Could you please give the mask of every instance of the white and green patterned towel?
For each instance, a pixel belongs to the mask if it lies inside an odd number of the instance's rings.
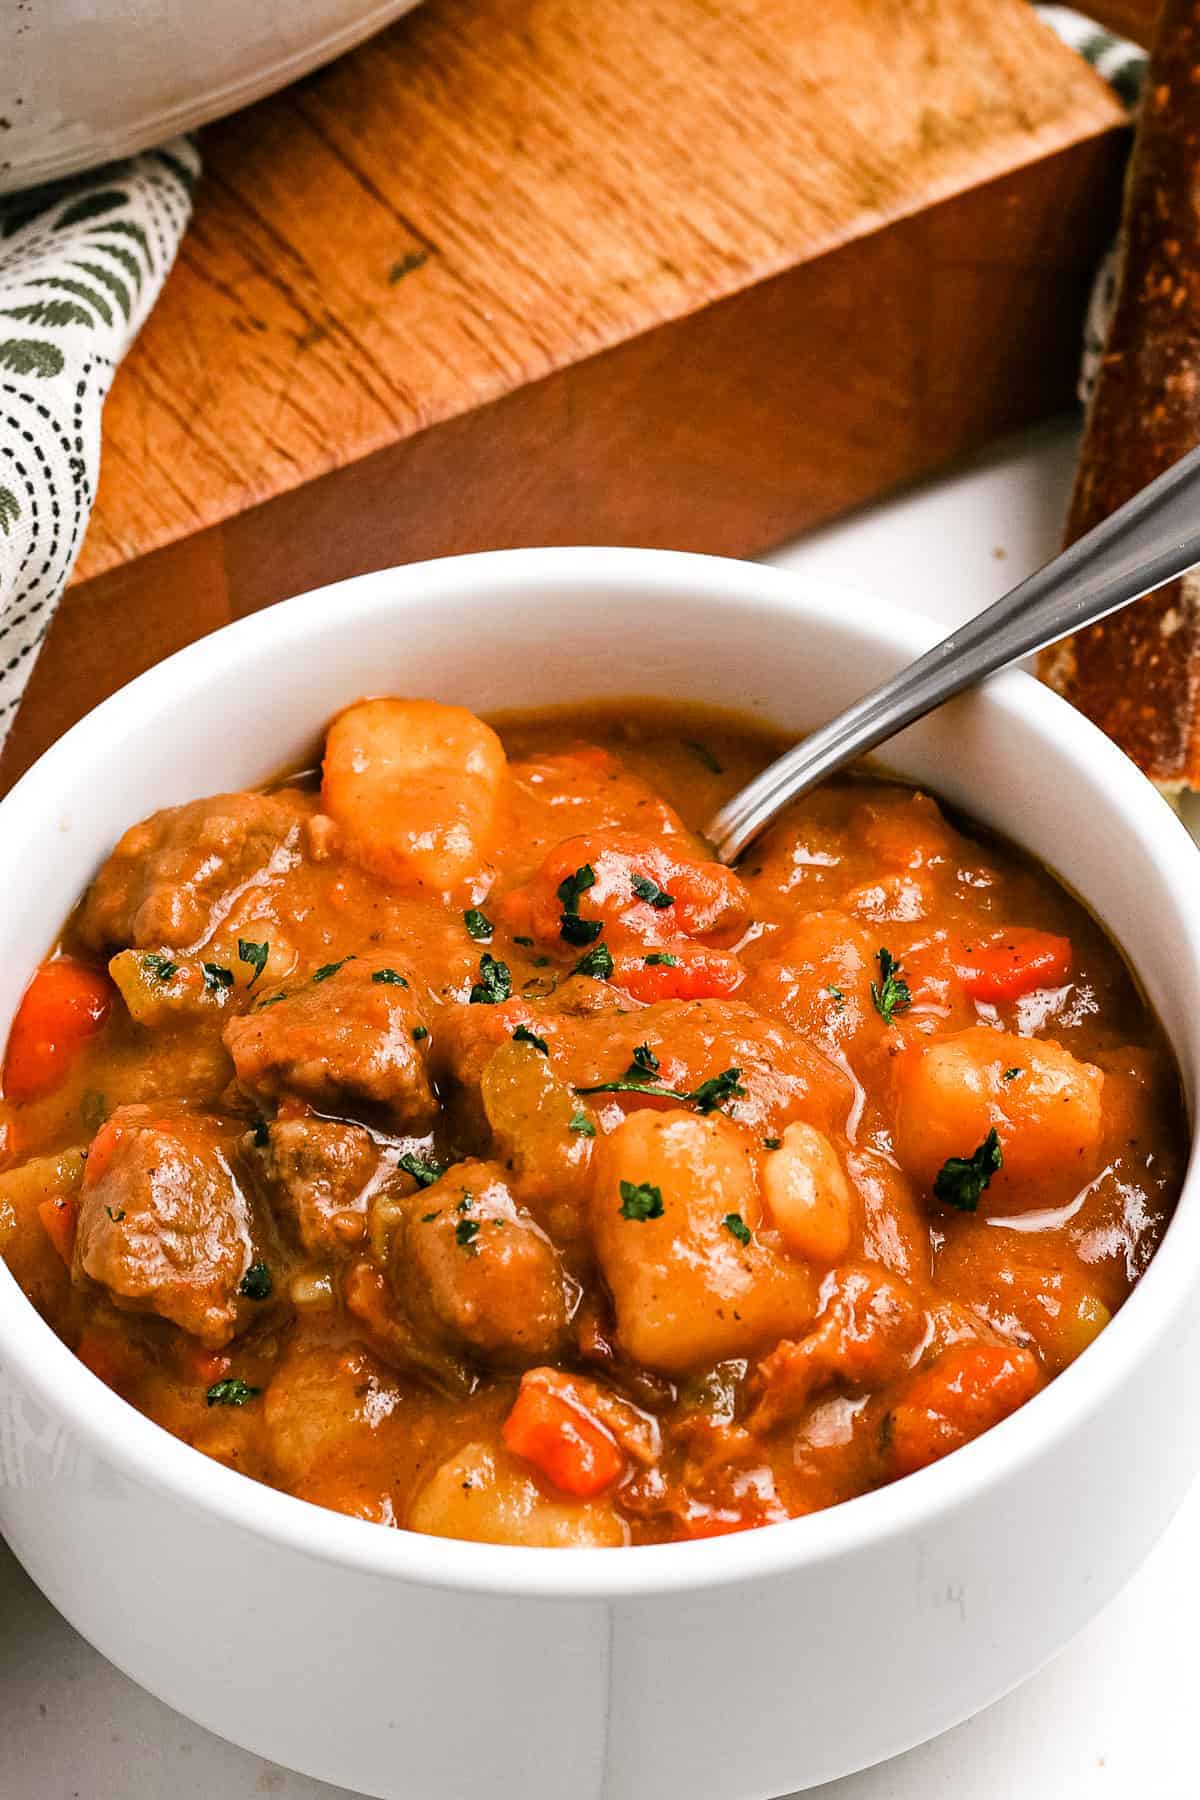
[[[6,736],[37,650],[74,564],[90,514],[99,470],[102,408],[114,371],[157,298],[188,222],[199,160],[192,143],[181,138],[167,147],[52,186],[0,198],[0,745]]]

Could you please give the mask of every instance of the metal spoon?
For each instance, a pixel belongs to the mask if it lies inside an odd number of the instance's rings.
[[[961,691],[1007,665],[1100,620],[1200,563],[1200,447],[1191,451],[1110,516],[1011,591],[781,757],[725,804],[705,830],[719,860],[730,864],[783,807],[844,766],[868,752]]]

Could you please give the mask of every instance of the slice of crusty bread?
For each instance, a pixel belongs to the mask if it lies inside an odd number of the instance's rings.
[[[1193,0],[1164,0],[1152,53],[1126,189],[1114,312],[1089,411],[1065,538],[1071,543],[1200,441],[1200,9]],[[1167,790],[1200,786],[1200,572],[1181,578],[1104,622],[1043,652],[1038,667],[1043,679],[1097,722],[1154,780]]]

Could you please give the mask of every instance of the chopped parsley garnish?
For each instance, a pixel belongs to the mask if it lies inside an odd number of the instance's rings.
[[[433,1221],[440,1216],[440,1210],[439,1208],[422,1215],[421,1223],[428,1223]]]
[[[642,1222],[663,1217],[664,1205],[661,1190],[656,1186],[646,1183],[635,1184],[622,1180],[619,1185],[621,1197],[620,1215],[627,1220]]]
[[[412,1152],[407,1152],[398,1157],[398,1167],[413,1178],[423,1190],[437,1182],[444,1172],[444,1168],[433,1157]]]
[[[590,864],[583,864],[557,886],[557,896],[563,908],[560,920],[560,934],[565,941],[577,947],[581,947],[594,943],[604,928],[601,920],[583,920],[579,915],[579,903],[582,895],[595,885],[595,872]]]
[[[731,1067],[700,1084],[690,1097],[701,1113],[706,1115],[718,1109],[732,1099],[745,1097],[747,1090],[740,1083],[741,1068]]]
[[[598,943],[585,953],[575,965],[573,973],[604,980],[610,979],[613,973],[614,965],[612,954],[606,944]]]
[[[251,990],[264,971],[269,955],[269,942],[256,942],[238,938],[238,957],[240,961],[253,969],[254,973],[248,985],[247,991]]]
[[[218,993],[233,987],[234,977],[232,970],[212,962],[203,962],[202,967],[205,986],[208,991]]]
[[[732,1099],[743,1097],[747,1090],[740,1085],[740,1068],[729,1068],[703,1082],[693,1091],[675,1089],[650,1079],[659,1069],[658,1060],[645,1044],[634,1050],[634,1061],[621,1079],[577,1088],[576,1092],[582,1096],[603,1093],[631,1092],[670,1098],[685,1104],[693,1104],[706,1116]]]
[[[569,1122],[568,1129],[584,1137],[592,1138],[596,1137],[596,1126],[584,1111],[578,1109],[572,1116]]]
[[[768,1150],[777,1150],[781,1145],[782,1140],[778,1137],[766,1137],[762,1139],[762,1146]]]
[[[934,1193],[938,1199],[965,1212],[973,1212],[977,1209],[981,1195],[988,1186],[992,1176],[1003,1167],[1003,1156],[997,1132],[993,1126],[985,1139],[968,1158],[952,1157],[946,1160],[934,1181]]]
[[[699,741],[691,740],[683,740],[685,748],[689,750],[697,760],[713,774],[720,774],[724,772],[723,767],[708,747]]]
[[[1010,1082],[1022,1074],[1023,1070],[1018,1066],[1014,1066],[1004,1070],[1002,1078],[1005,1082]]]
[[[225,1378],[214,1383],[206,1392],[206,1402],[209,1407],[218,1405],[239,1407],[256,1397],[262,1392],[261,1388],[250,1385],[240,1378]]]
[[[752,1235],[750,1228],[746,1225],[741,1215],[735,1212],[730,1212],[724,1216],[722,1222],[723,1226],[738,1242],[744,1246],[750,1243]]]
[[[470,990],[469,1000],[470,1004],[498,1004],[510,998],[512,989],[511,974],[508,966],[485,952],[481,957],[479,967],[479,977]]]
[[[656,909],[661,910],[673,905],[675,897],[660,887],[652,878],[636,872],[632,878],[632,888],[638,899],[648,903]]]
[[[585,920],[577,915],[564,912],[560,920],[560,934],[565,942],[577,947],[593,944],[603,931],[603,922],[599,920]]]
[[[252,1127],[254,1145],[259,1148],[268,1147],[270,1140],[268,1123],[260,1116],[254,1120]]]
[[[557,897],[564,910],[569,913],[577,913],[581,896],[595,885],[596,877],[593,867],[588,863],[577,868],[573,875],[564,878],[557,887]]]
[[[151,952],[142,956],[142,965],[146,972],[155,979],[164,982],[170,981],[178,972],[178,964],[159,953]]]
[[[477,1236],[481,1228],[479,1220],[464,1218],[458,1221],[455,1226],[455,1239],[458,1246],[476,1254],[478,1248],[473,1241]]]
[[[256,1261],[247,1270],[239,1284],[238,1293],[254,1301],[263,1301],[271,1295],[273,1286],[271,1271],[264,1261]]]
[[[470,908],[463,913],[464,924],[469,935],[476,940],[486,940],[492,937],[494,929],[492,923],[483,912],[475,908]]]
[[[126,1216],[126,1210],[123,1208],[115,1209],[110,1206],[105,1206],[106,1215],[114,1222],[120,1222],[124,1220]]]
[[[534,939],[528,936],[520,935],[514,937],[513,941],[517,945],[524,948],[529,948],[533,947]]]
[[[673,954],[662,952],[655,952],[645,956],[644,960],[645,966],[678,967],[680,959]]]
[[[416,1025],[412,1030],[411,1034],[414,1042],[420,1042],[429,1036],[428,1029],[422,1025]]]
[[[830,984],[826,990],[836,1003],[834,1011],[839,1013],[843,1010],[845,1003],[845,997],[843,991],[835,985]]]
[[[396,985],[406,988],[410,985],[406,978],[393,968],[387,967],[372,971],[371,980],[374,984]]]
[[[351,954],[337,961],[323,965],[314,972],[311,979],[315,983],[322,983],[334,975],[351,960],[356,958]]]
[[[256,1010],[264,1010],[289,998],[285,990],[260,1000],[257,1004]]]
[[[512,1033],[513,1042],[529,1044],[543,1055],[548,1055],[548,1045],[545,1039],[541,1037],[524,1024],[520,1024]]]
[[[871,982],[871,996],[876,1009],[886,1024],[891,1024],[895,1013],[906,1011],[911,1004],[911,993],[901,974],[901,966],[886,948],[882,948],[876,953],[880,971],[880,982]]]
[[[80,1104],[80,1115],[85,1128],[95,1133],[105,1121],[108,1115],[108,1109],[105,1094],[96,1090],[88,1089],[83,1094]]]

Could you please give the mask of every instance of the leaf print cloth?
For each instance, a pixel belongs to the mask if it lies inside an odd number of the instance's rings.
[[[39,646],[74,564],[87,526],[99,472],[102,408],[115,369],[156,301],[187,224],[200,161],[192,143],[180,138],[164,148],[46,187],[0,197],[0,746],[7,734]]]

